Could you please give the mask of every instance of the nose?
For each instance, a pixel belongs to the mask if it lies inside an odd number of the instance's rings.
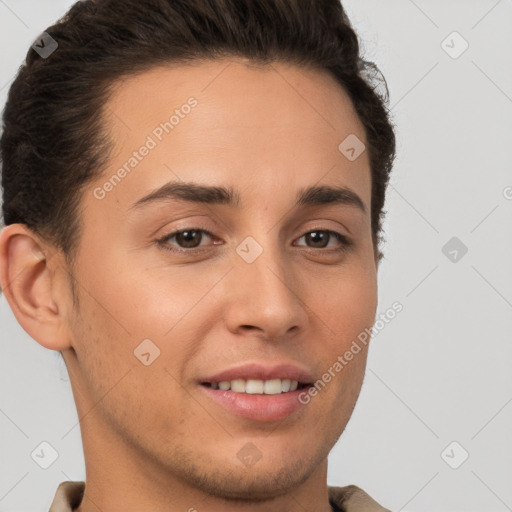
[[[224,311],[226,324],[231,332],[241,334],[245,331],[250,331],[253,336],[257,330],[259,336],[266,339],[281,340],[291,333],[305,328],[308,317],[307,313],[308,309],[304,299],[307,276],[304,272],[300,277],[293,265],[287,264],[281,250],[278,246],[271,248],[269,243],[255,260],[251,262],[236,254],[234,259],[235,265],[229,280],[229,291],[227,295],[228,299]]]

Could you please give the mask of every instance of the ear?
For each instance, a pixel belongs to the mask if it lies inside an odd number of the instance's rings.
[[[0,286],[17,320],[24,330],[43,347],[59,351],[71,346],[65,314],[69,299],[64,292],[64,287],[59,285],[59,275],[63,275],[62,266],[58,264],[60,256],[55,249],[51,250],[45,243],[24,224],[12,224],[3,228],[0,234]],[[48,265],[51,259],[53,269]]]

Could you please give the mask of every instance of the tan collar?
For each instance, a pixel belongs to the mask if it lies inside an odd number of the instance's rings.
[[[349,485],[342,487],[328,487],[330,501],[334,502],[343,512],[391,512],[390,510],[385,508],[380,505],[363,490],[355,485]]]
[[[329,495],[329,499],[333,502],[344,512],[390,512],[389,510],[382,507],[364,491],[355,485],[349,485],[342,487],[328,487]],[[85,482],[81,481],[63,481],[58,487],[52,503],[48,512],[71,512],[78,507],[82,500],[85,487]]]

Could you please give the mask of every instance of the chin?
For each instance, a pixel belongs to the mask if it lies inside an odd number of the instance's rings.
[[[308,479],[314,468],[308,471],[301,460],[293,466],[289,465],[278,469],[274,466],[269,468],[257,464],[250,468],[238,467],[234,469],[227,470],[225,474],[211,473],[206,477],[195,484],[205,492],[218,498],[242,504],[246,502],[261,502],[270,501],[280,496],[285,495]],[[302,469],[300,473],[296,472],[298,468]]]

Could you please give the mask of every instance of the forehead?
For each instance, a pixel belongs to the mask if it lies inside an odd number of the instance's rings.
[[[118,207],[126,211],[142,196],[170,181],[192,181],[236,188],[242,197],[242,205],[256,204],[277,194],[283,198],[293,184],[297,190],[316,184],[328,184],[348,187],[358,194],[369,208],[371,181],[367,151],[354,161],[350,161],[338,148],[350,136],[366,145],[364,128],[347,94],[331,75],[326,72],[279,63],[268,66],[257,66],[241,59],[222,59],[185,65],[157,67],[115,83],[103,114],[104,120],[113,149],[107,170],[95,184],[101,186],[116,173],[122,177],[113,181],[103,206],[114,201]]]

